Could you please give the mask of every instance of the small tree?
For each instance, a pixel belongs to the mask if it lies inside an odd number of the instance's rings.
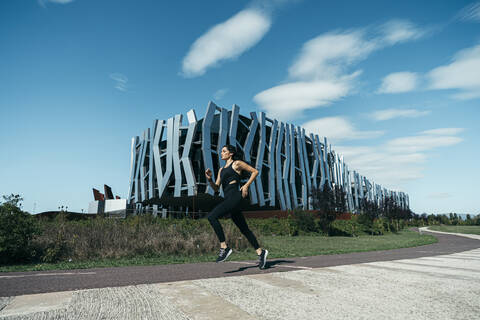
[[[4,202],[0,204],[0,264],[14,263],[27,261],[30,260],[35,253],[32,248],[31,243],[32,238],[41,232],[37,223],[30,214],[21,210],[21,202],[24,200],[18,195],[11,194],[10,196],[3,196]]]
[[[466,225],[472,225],[472,221],[471,216],[472,215],[468,214],[466,216]]]
[[[339,186],[335,186],[333,189],[327,184],[325,184],[322,190],[321,188],[313,189],[311,193],[313,208],[319,211],[318,217],[319,219],[318,223],[320,228],[325,234],[329,234],[331,224],[336,218],[338,213],[344,213],[346,210],[346,204],[345,193]]]

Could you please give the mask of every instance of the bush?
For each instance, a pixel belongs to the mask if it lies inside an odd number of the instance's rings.
[[[52,263],[63,259],[68,256],[72,254],[72,246],[67,239],[67,229],[66,225],[67,221],[67,214],[62,211],[55,218],[52,225],[50,225],[54,227],[52,241],[48,243],[43,247],[44,249],[42,252],[41,259],[43,262]],[[75,237],[72,238],[75,239]]]
[[[379,219],[375,219],[370,227],[370,231],[369,229],[371,235],[384,235],[385,233],[385,228],[384,219],[380,218]]]
[[[251,228],[255,235],[265,235],[282,236],[286,236],[293,235],[295,228],[296,230],[295,220],[292,218],[282,219],[276,218],[260,219],[249,219],[248,224],[250,228]]]
[[[39,227],[35,220],[29,213],[23,212],[20,208],[20,203],[22,199],[19,195],[3,196],[6,201],[0,205],[0,264],[6,264],[30,261],[36,254],[35,250],[32,244],[33,237],[41,232]]]
[[[333,221],[330,227],[330,234],[328,235],[335,236],[345,236],[354,237],[364,233],[364,231],[362,227],[356,220],[357,219],[353,219],[349,220],[337,220]]]
[[[373,218],[373,215],[365,212],[360,214],[359,213],[357,220],[360,225],[362,225],[365,232],[371,235],[381,235],[385,234],[386,230],[389,230],[389,227],[388,220],[384,218]]]
[[[311,213],[296,209],[293,211],[293,215],[295,220],[295,224],[298,231],[298,233],[309,233],[316,232],[318,231],[316,222],[315,221],[314,217]]]
[[[320,230],[323,234],[327,235],[331,234],[331,226],[334,221],[335,221],[337,214],[333,211],[328,211],[326,212],[320,212],[318,215],[318,219],[317,224],[319,232]]]

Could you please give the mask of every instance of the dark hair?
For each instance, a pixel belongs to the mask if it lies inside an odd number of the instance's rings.
[[[227,144],[223,146],[231,153],[233,153],[232,159],[235,161],[236,160],[241,160],[249,165],[251,164],[243,158],[243,152],[241,149],[237,149],[235,146],[228,144]],[[248,179],[250,175],[249,174],[247,171],[243,170],[242,171],[240,177],[242,180],[247,179]]]
[[[232,159],[235,160],[240,160],[244,161],[243,156],[243,155],[242,151],[238,149],[234,146],[229,144],[227,144],[222,147],[228,148],[226,149],[231,153],[233,153]]]

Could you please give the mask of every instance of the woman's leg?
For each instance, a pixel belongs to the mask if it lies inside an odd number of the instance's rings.
[[[237,210],[236,212],[232,213],[232,219],[233,221],[240,230],[242,234],[246,237],[249,242],[254,248],[257,252],[257,254],[261,254],[261,249],[255,236],[251,230],[250,230],[244,217],[241,211]]]
[[[226,245],[224,232],[219,220],[220,217],[231,211],[231,202],[226,199],[212,210],[208,216],[208,219],[214,230],[220,242],[220,246],[221,248],[217,259],[216,260],[217,263],[226,261],[228,257],[229,257],[233,250]]]
[[[228,213],[228,209],[226,205],[225,201],[224,201],[219,204],[211,211],[207,217],[215,232],[221,244],[221,247],[226,247],[225,241],[225,237],[222,226],[221,225],[218,219]]]

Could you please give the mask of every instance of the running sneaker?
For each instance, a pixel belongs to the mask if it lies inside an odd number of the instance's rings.
[[[227,247],[228,248],[220,248],[219,256],[218,257],[216,261],[218,264],[218,262],[222,262],[226,261],[229,256],[232,252],[233,250],[231,248]]]
[[[265,269],[266,263],[268,252],[268,250],[264,249],[262,249],[262,251],[260,255],[258,255],[259,258],[259,262],[258,267],[261,269]]]

